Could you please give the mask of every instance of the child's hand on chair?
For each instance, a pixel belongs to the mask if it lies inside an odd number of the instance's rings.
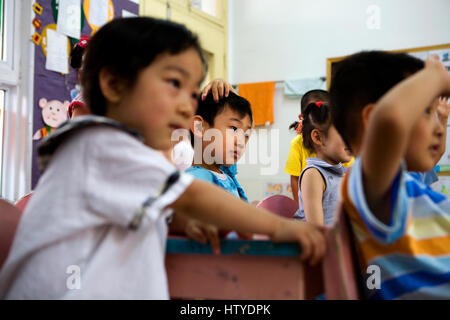
[[[188,219],[190,220],[186,223],[185,232],[188,237],[199,242],[203,244],[210,243],[214,254],[220,254],[220,247],[219,232],[218,228],[214,225],[204,223],[194,219]]]

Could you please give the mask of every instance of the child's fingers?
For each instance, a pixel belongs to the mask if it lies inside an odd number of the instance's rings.
[[[209,227],[204,231],[206,231],[206,235],[208,239],[208,241],[211,245],[213,252],[213,253],[217,255],[220,254],[220,241],[218,233],[218,229],[215,227]]]
[[[218,100],[224,96],[224,86],[223,81],[217,81],[216,86],[216,90],[214,90],[213,95],[215,103],[220,101]]]
[[[315,231],[310,233],[310,237],[313,249],[312,250],[312,254],[310,260],[309,259],[310,266],[314,266],[321,261],[326,251],[325,239],[322,232],[318,231]]]
[[[202,231],[198,226],[191,226],[186,232],[186,233],[188,236],[190,238],[194,240],[203,244],[205,244],[207,243],[207,239],[203,232]]]
[[[225,87],[225,97],[228,97],[230,90],[230,86],[228,83]]]
[[[201,98],[203,102],[206,98],[206,97],[211,90],[212,86],[212,83],[210,83],[203,89]]]
[[[311,240],[306,236],[302,236],[300,240],[301,248],[301,253],[300,257],[301,261],[305,261],[305,260],[309,259],[310,255],[311,255],[312,247]]]

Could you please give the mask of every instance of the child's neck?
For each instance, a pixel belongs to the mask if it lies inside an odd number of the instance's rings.
[[[199,165],[199,166],[208,170],[218,173],[222,173],[222,171],[220,169],[220,165],[214,164],[216,163],[211,164],[207,164],[203,162]]]
[[[336,165],[340,163],[340,161],[335,161],[337,160],[332,159],[324,154],[323,152],[317,151],[316,152],[317,157],[329,164],[332,165]]]

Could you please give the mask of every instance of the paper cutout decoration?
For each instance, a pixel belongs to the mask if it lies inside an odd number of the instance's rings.
[[[41,28],[42,24],[42,23],[39,19],[35,18],[34,18],[32,22],[32,24],[35,28],[35,29],[39,30]]]
[[[33,4],[33,10],[36,14],[41,15],[43,10],[42,6],[37,3]]]
[[[57,26],[55,25],[57,24],[49,24],[51,25],[47,25],[43,30],[41,34],[42,38],[41,45],[44,55],[47,56],[47,30],[51,30],[56,31]],[[70,41],[67,41],[67,52],[70,52]]]
[[[60,33],[76,39],[80,39],[81,27],[81,5],[80,0],[59,0],[59,5],[57,21],[57,31]]]
[[[45,68],[52,71],[59,72],[63,74],[69,74],[69,67],[68,63],[69,55],[69,51],[67,47],[68,37],[53,30],[49,29],[47,32],[47,51]]]
[[[42,37],[39,33],[36,32],[32,35],[31,40],[37,45],[39,45],[41,43]]]
[[[42,110],[42,116],[45,126],[36,132],[33,136],[33,140],[38,140],[48,135],[55,129],[67,120],[68,107],[70,103],[69,101],[60,102],[59,100],[52,100],[48,101],[44,98],[39,99],[39,106]]]
[[[266,182],[265,187],[264,193],[264,197],[275,195],[284,195],[292,198],[292,189],[290,183],[289,183],[288,183]]]
[[[53,16],[55,23],[57,22],[58,18],[59,9],[60,3],[59,5],[59,0],[52,0],[51,4]],[[80,21],[80,31],[83,30],[85,21],[85,15],[83,9],[82,10],[83,6],[81,2],[80,4],[80,10],[81,14]],[[71,46],[75,45],[79,40],[79,37],[78,39],[70,37],[69,36]]]
[[[114,19],[114,8],[113,4],[111,0],[84,0],[83,4],[83,8],[86,19],[88,23],[92,30],[91,37],[101,26]]]

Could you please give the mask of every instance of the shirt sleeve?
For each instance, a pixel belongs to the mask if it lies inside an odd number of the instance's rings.
[[[140,224],[141,228],[152,224],[162,215],[167,216],[173,211],[164,209],[179,198],[194,179],[190,176],[182,173],[179,178],[162,196],[161,191],[168,179],[177,169],[158,152],[146,146],[130,135],[115,129],[107,128],[97,132],[87,148],[86,161],[85,185],[84,196],[89,210],[107,220],[125,227],[129,227],[131,222],[145,202],[151,197],[156,198],[146,209]]]
[[[390,191],[391,197],[390,219],[388,224],[383,223],[373,214],[368,205],[366,200],[363,181],[361,158],[355,160],[349,176],[348,183],[348,192],[350,199],[357,210],[361,219],[372,237],[379,242],[385,244],[389,244],[394,242],[402,236],[406,230],[408,206],[408,202],[407,191],[404,182],[405,177],[404,172],[405,165],[403,163],[393,183]]]
[[[301,157],[300,153],[299,136],[298,136],[291,141],[290,149],[286,163],[285,168],[285,172],[290,175],[297,176],[299,176],[301,172],[300,163]]]

